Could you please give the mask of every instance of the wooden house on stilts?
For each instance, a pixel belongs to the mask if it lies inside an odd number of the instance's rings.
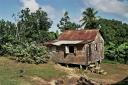
[[[71,64],[84,65],[88,65],[92,63],[98,63],[96,62],[100,63],[104,57],[104,41],[99,31],[99,29],[90,29],[86,30],[68,30],[62,33],[58,38],[58,39],[52,42],[48,42],[47,45],[47,46],[52,53],[53,53],[52,60],[57,63]]]

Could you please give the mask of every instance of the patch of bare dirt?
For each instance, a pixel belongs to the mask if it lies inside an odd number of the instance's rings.
[[[62,78],[60,79],[50,81],[53,83],[50,85],[99,85],[101,84],[94,82],[96,81],[89,80],[85,77],[80,77],[82,76],[77,77],[79,76],[76,77],[72,76],[73,77],[69,76],[71,77],[67,77],[63,79]]]
[[[62,71],[67,73],[69,77],[72,76],[70,77],[75,76],[73,77],[80,76],[85,76],[87,79],[87,76],[83,74],[78,72],[80,69],[76,68],[68,68],[64,66],[62,66],[59,64],[55,65],[54,64],[55,69]]]
[[[69,68],[62,66],[59,64],[53,66],[58,70],[63,71],[69,74],[74,74],[75,72],[76,71],[72,68]]]
[[[51,85],[49,82],[39,77],[35,76],[34,77],[30,77],[32,81],[38,82],[36,83],[39,85]]]
[[[97,83],[93,81],[95,80],[90,80],[86,75],[83,70],[82,73],[80,71],[79,73],[80,69],[76,68],[69,68],[62,66],[59,64],[58,64],[54,66],[57,70],[63,71],[67,73],[68,74],[65,78],[56,80],[58,81],[58,83],[60,82],[64,84],[57,84],[58,85],[100,85]],[[92,82],[96,84],[90,84],[87,82],[91,82],[90,83]],[[80,83],[86,83],[84,84],[78,84]],[[83,78],[83,80],[80,79]],[[88,83],[89,84],[87,84],[87,83]]]
[[[88,78],[81,76],[68,76],[64,78],[60,78],[51,80],[52,81],[47,81],[39,77],[35,76],[34,77],[30,77],[31,80],[37,83],[37,85],[99,85],[101,84],[94,82],[96,81],[89,80]]]

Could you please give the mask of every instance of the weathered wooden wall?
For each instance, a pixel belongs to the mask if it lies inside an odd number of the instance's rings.
[[[98,34],[95,40],[96,41],[94,41],[90,43],[91,49],[91,54],[88,58],[87,56],[88,60],[88,64],[91,63],[93,63],[97,61],[101,61],[104,57],[104,41],[100,34]],[[95,43],[97,46],[97,51],[95,48]],[[85,49],[87,46],[87,44],[85,44]],[[90,62],[89,60],[90,57]]]
[[[75,45],[74,48],[76,50],[75,53],[71,53],[67,54],[64,53],[65,49],[63,48],[65,48],[63,44],[62,46],[59,47],[59,52],[53,53],[55,54],[53,58],[54,61],[60,63],[74,64],[78,64],[83,65],[87,64],[86,60],[87,62],[87,58],[85,57],[85,53],[83,49],[84,45]]]

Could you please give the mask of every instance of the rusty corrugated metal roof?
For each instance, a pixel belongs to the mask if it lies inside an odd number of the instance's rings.
[[[64,32],[59,36],[58,40],[71,40],[69,41],[74,40],[79,40],[90,41],[91,39],[91,41],[95,40],[95,38],[97,34],[99,31],[98,29],[92,29],[90,30],[68,30]]]

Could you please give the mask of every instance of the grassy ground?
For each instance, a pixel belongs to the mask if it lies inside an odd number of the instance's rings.
[[[44,79],[49,80],[53,78],[55,78],[60,77],[66,74],[66,73],[56,70],[53,66],[54,65],[48,64],[42,64],[38,65],[32,64],[28,64],[18,63],[13,60],[7,59],[9,58],[0,57],[0,85],[37,85],[36,82],[32,81],[30,77],[34,77],[34,76],[36,77],[37,76]],[[18,76],[22,75],[20,72],[20,70],[21,70],[25,71],[23,73],[23,75],[25,77],[20,77]]]
[[[37,65],[33,64],[29,64],[17,63],[16,61],[12,60],[8,59],[10,58],[0,57],[0,85],[40,85],[37,80],[41,80],[39,78],[41,78],[45,80],[50,81],[50,80],[59,78],[64,76],[68,74],[67,73],[69,73],[69,70],[66,71],[68,72],[63,71],[66,70],[61,68],[63,68],[62,66],[58,67],[58,65],[50,64],[41,64]],[[101,65],[102,69],[104,69],[107,73],[107,75],[103,75],[92,73],[88,71],[89,72],[85,72],[85,76],[86,74],[89,78],[90,79],[103,83],[105,83],[102,85],[108,84],[117,83],[128,77],[128,65],[121,64],[115,63],[114,64],[108,63],[104,63]],[[20,70],[22,70],[24,71],[23,74],[24,77],[20,77],[21,73],[20,74]],[[38,79],[33,80],[32,78],[36,78]],[[126,85],[128,84],[123,84]]]
[[[119,62],[113,61],[107,60],[109,59],[105,59],[101,62],[107,64],[119,64]]]

